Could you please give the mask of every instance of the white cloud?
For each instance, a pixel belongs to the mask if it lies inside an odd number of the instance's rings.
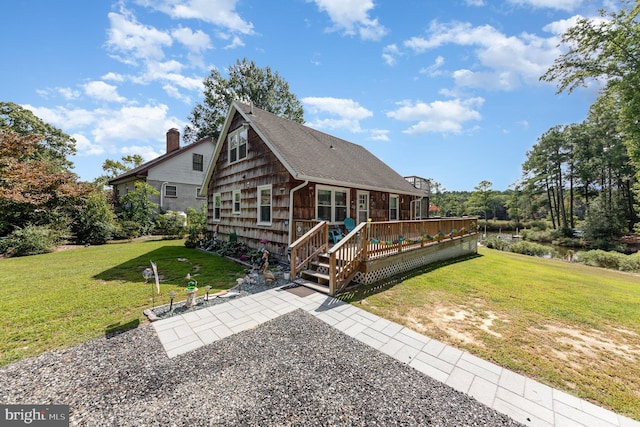
[[[127,146],[119,148],[119,153],[123,155],[123,156],[137,154],[141,156],[145,162],[154,159],[158,157],[163,153],[156,152],[154,148],[150,146],[130,145],[132,146]]]
[[[211,40],[207,34],[200,30],[194,32],[189,28],[185,28],[181,27],[172,31],[171,35],[188,49],[189,51],[199,53],[212,47]]]
[[[313,115],[330,115],[330,118],[317,118],[307,123],[312,127],[320,129],[327,129],[331,130],[338,129],[345,129],[354,132],[361,132],[360,121],[374,115],[371,111],[359,105],[359,103],[350,99],[346,99],[329,97],[308,97],[300,99],[304,105],[306,113]]]
[[[117,87],[106,83],[102,81],[93,81],[83,85],[84,90],[86,95],[92,98],[105,101],[114,102],[119,102],[121,103],[126,101],[126,98],[118,95],[117,91]]]
[[[420,72],[422,74],[426,74],[433,77],[442,74],[440,70],[445,61],[443,56],[437,56],[433,64],[427,67],[421,69]]]
[[[370,18],[369,14],[370,10],[374,8],[374,4],[372,0],[313,0],[319,9],[327,13],[335,26],[329,30],[342,31],[348,35],[354,35],[358,34],[363,40],[380,40],[388,31],[383,25],[378,22],[377,18]]]
[[[184,126],[183,122],[175,118],[167,116],[169,108],[163,104],[158,105],[126,106],[116,109],[103,108],[91,110],[57,107],[53,109],[33,107],[28,105],[22,106],[30,110],[44,121],[57,127],[69,134],[85,135],[82,142],[82,149],[87,151],[81,152],[79,147],[79,154],[89,155],[94,154],[99,146],[105,151],[114,151],[108,147],[116,146],[125,141],[148,142],[164,141],[166,130],[175,127],[180,128]],[[93,142],[89,142],[92,138]]]
[[[253,24],[244,20],[236,11],[237,0],[183,0],[179,1],[175,0],[138,0],[137,3],[160,11],[175,19],[177,18],[186,19],[195,19],[210,23],[222,28],[227,31],[248,35],[254,34]]]
[[[386,64],[392,66],[396,64],[397,60],[396,58],[402,54],[396,44],[391,44],[384,47],[382,57]]]
[[[417,54],[449,44],[475,47],[477,62],[473,66],[479,70],[461,69],[454,73],[457,85],[495,89],[510,90],[518,86],[523,82],[530,84],[537,84],[540,75],[544,73],[561,52],[557,46],[560,39],[555,35],[548,38],[526,33],[515,36],[508,36],[500,32],[490,25],[474,26],[469,23],[454,22],[443,24],[433,21],[430,26],[427,37],[413,37],[404,42],[404,46],[411,49]]]
[[[476,97],[478,98],[460,99],[456,99],[448,101],[434,101],[428,104],[420,101],[412,101],[406,100],[398,103],[399,107],[394,111],[388,112],[387,116],[403,122],[417,122],[402,132],[412,135],[420,135],[428,133],[439,133],[446,134],[451,133],[458,134],[463,132],[463,124],[470,121],[477,121],[481,119],[481,115],[477,109],[484,103],[484,98]]]
[[[370,139],[376,141],[382,141],[386,142],[390,141],[390,139],[388,135],[389,134],[389,130],[376,129],[372,129],[371,131],[370,129]]]
[[[122,75],[118,73],[112,72],[108,72],[108,73],[102,76],[101,79],[104,80],[112,81],[117,82],[121,82],[125,81],[125,77]]]
[[[105,153],[104,147],[101,145],[92,143],[84,134],[76,133],[71,135],[76,141],[76,146],[77,152],[79,156],[88,156],[101,155]]]
[[[472,6],[479,7],[486,5],[485,4],[484,0],[466,0],[465,2],[468,6]]]
[[[108,36],[107,45],[111,50],[115,52],[115,57],[125,63],[134,64],[139,60],[158,60],[164,57],[163,49],[172,45],[172,39],[170,35],[153,27],[140,24],[136,20],[131,14],[124,11],[126,14],[109,13],[110,27],[108,31]]]
[[[526,6],[530,6],[534,8],[549,8],[559,10],[571,11],[575,9],[580,6],[583,0],[508,0],[510,3],[518,5]]]

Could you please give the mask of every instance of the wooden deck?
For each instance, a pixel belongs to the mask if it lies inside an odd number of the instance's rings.
[[[366,271],[373,261],[394,257],[400,254],[431,248],[439,248],[441,244],[475,235],[477,230],[477,218],[446,218],[439,219],[412,221],[373,222],[361,223],[350,233],[333,246],[329,242],[329,224],[323,221],[315,223],[306,233],[291,245],[290,250],[291,276],[299,283],[332,295],[344,290],[357,275]],[[424,262],[435,257],[430,255]]]

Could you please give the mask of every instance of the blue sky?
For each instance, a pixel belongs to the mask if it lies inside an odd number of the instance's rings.
[[[77,155],[72,158],[81,180],[91,180],[101,174],[104,160],[140,153],[147,161],[165,152],[165,132],[174,126],[182,130],[194,105],[201,101],[201,82],[216,67],[225,77],[227,68],[243,57],[279,72],[304,105],[306,124],[365,147],[401,174],[436,179],[446,190],[472,190],[482,179],[491,181],[495,190],[504,190],[521,177],[521,164],[538,137],[552,126],[583,121],[597,94],[597,84],[570,94],[555,95],[556,86],[537,80],[563,50],[558,45],[562,33],[578,16],[596,17],[598,8],[611,9],[620,4],[612,0],[320,0],[130,0],[114,1],[60,0],[6,1],[0,33],[4,61],[0,69],[0,100],[20,104],[77,139]]]

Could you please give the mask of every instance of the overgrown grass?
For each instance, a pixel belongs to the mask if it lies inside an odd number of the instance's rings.
[[[34,356],[49,350],[68,347],[99,336],[133,328],[146,320],[142,312],[145,308],[169,302],[168,291],[178,291],[176,301],[183,299],[186,276],[189,272],[198,281],[199,293],[204,291],[204,285],[212,285],[212,292],[232,287],[244,269],[224,258],[184,247],[183,240],[169,241],[165,240],[96,246],[28,257],[0,259],[0,317],[2,321],[0,332],[0,366],[30,356]],[[156,284],[145,284],[141,271],[150,266],[150,261],[156,262],[161,277],[160,294],[151,295]]]
[[[589,400],[636,419],[640,419],[640,276],[552,260],[481,248],[478,256],[458,262],[440,264],[391,286],[359,291],[344,298],[369,311],[494,362],[502,366]]]

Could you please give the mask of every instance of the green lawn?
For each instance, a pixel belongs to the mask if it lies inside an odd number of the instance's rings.
[[[636,419],[640,419],[640,276],[573,264],[480,248],[479,254],[462,261],[439,264],[392,286],[378,286],[341,297],[360,307],[505,367]],[[161,293],[155,297],[155,305],[168,303],[168,291],[175,290],[182,297],[187,274],[196,275],[201,292],[208,283],[213,291],[232,287],[244,269],[223,258],[183,247],[183,241],[150,241],[146,242],[97,246],[23,258],[0,259],[0,365],[54,349],[66,347],[121,329],[133,328],[146,320],[141,312],[152,305],[151,284],[145,284],[141,273],[153,259],[162,274]]]
[[[236,277],[241,277],[243,268],[226,259],[200,251],[185,248],[183,240],[171,241],[167,240],[95,246],[27,257],[0,259],[0,317],[2,321],[0,332],[0,366],[30,356],[34,356],[49,350],[72,346],[84,341],[120,330],[133,328],[147,320],[141,311],[152,306],[152,283],[145,284],[142,272],[154,260],[162,277],[159,294],[154,295],[156,306],[168,303],[170,290],[178,292],[176,301],[184,299],[185,276],[189,273],[198,281],[199,295],[204,293],[204,286],[212,285],[212,292],[234,286]]]
[[[462,261],[440,264],[394,285],[361,291],[343,298],[362,308],[525,375],[589,400],[636,419],[640,419],[640,276],[602,269],[481,248],[478,255]]]

